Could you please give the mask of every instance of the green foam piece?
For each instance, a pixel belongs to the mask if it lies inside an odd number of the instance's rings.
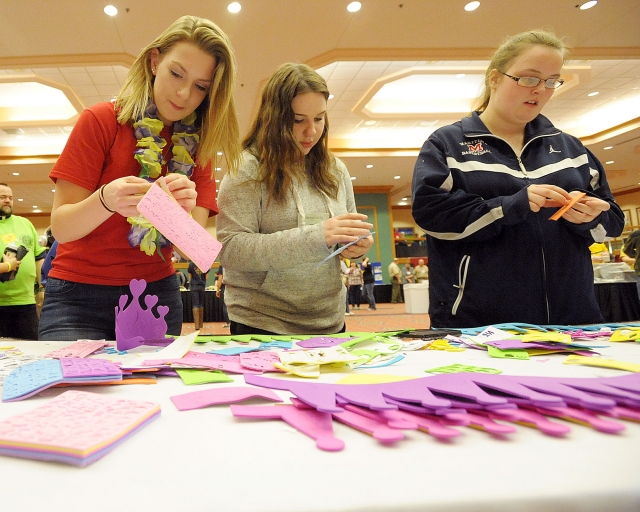
[[[186,369],[176,369],[176,371],[183,381],[185,385],[192,385],[212,383],[223,382],[233,382],[233,379],[223,372],[216,370],[212,371],[197,369]]]
[[[529,355],[527,351],[522,349],[508,349],[502,350],[487,344],[488,354],[489,356],[499,358],[504,358],[525,360],[529,360]]]
[[[195,343],[206,343],[210,342],[223,343],[229,343],[232,339],[232,337],[228,335],[200,335],[196,337]]]

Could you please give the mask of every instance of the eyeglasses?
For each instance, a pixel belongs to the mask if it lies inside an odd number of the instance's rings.
[[[564,83],[564,79],[554,79],[556,78],[543,79],[535,77],[524,76],[520,77],[516,77],[503,72],[500,72],[510,78],[514,80],[519,86],[531,88],[536,87],[543,81],[545,88],[552,89],[556,89]]]

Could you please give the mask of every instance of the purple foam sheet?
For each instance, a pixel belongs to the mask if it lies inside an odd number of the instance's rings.
[[[468,401],[483,405],[485,409],[497,409],[511,402],[505,397],[512,397],[516,402],[531,406],[562,407],[565,400],[585,408],[598,411],[610,409],[616,405],[616,398],[613,393],[605,396],[598,396],[579,389],[591,385],[588,389],[594,393],[603,392],[603,386],[622,390],[632,394],[640,392],[640,374],[618,377],[594,379],[584,379],[491,375],[467,373],[441,375],[392,383],[355,385],[324,384],[272,379],[259,376],[245,375],[246,383],[269,388],[287,390],[309,405],[323,412],[341,412],[342,408],[337,404],[346,402],[376,410],[397,409],[397,404],[385,402],[385,397],[395,400],[417,404],[432,408],[444,408],[452,405],[450,397],[456,402]],[[484,390],[496,390],[496,395],[491,394]]]
[[[122,351],[127,350],[143,345],[166,346],[172,342],[174,338],[166,338],[167,328],[165,317],[169,311],[169,306],[156,306],[159,317],[155,316],[152,310],[158,301],[158,297],[154,295],[147,295],[143,297],[146,309],[141,308],[140,298],[148,285],[144,279],[138,280],[132,279],[129,286],[133,298],[126,308],[128,296],[123,294],[119,300],[119,305],[115,309],[116,326],[115,326],[117,349]]]

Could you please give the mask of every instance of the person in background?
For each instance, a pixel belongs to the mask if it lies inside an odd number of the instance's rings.
[[[346,310],[345,315],[349,316],[355,314],[350,311],[350,303],[349,286],[348,281],[349,267],[342,254],[339,255],[341,274],[341,279],[346,291],[345,296]]]
[[[303,64],[286,63],[279,67],[266,82],[255,119],[243,143],[245,150],[240,171],[227,173],[221,183],[219,197],[221,212],[217,224],[217,235],[223,246],[219,258],[225,269],[225,297],[233,334],[326,334],[340,332],[345,328],[344,308],[345,298],[341,277],[339,257],[330,255],[339,245],[355,242],[341,252],[349,260],[361,257],[372,247],[371,224],[366,222],[366,215],[357,213],[351,180],[345,165],[328,150],[327,102],[329,94],[325,80],[313,69]]]
[[[428,281],[428,267],[425,263],[424,259],[419,259],[418,264],[415,268],[415,272],[416,282],[420,283],[424,281]]]
[[[136,206],[157,178],[162,176],[173,198],[202,225],[218,210],[211,164],[222,151],[230,169],[237,167],[241,150],[238,140],[239,129],[233,95],[235,79],[235,59],[227,37],[211,20],[183,15],[141,52],[131,66],[122,89],[114,102],[99,103],[83,111],[50,175],[56,184],[51,220],[52,231],[60,245],[49,276],[40,322],[40,340],[115,339],[115,310],[132,279],[143,279],[147,282],[145,294],[158,296],[157,304],[170,308],[165,318],[168,335],[180,335],[182,327],[182,303],[171,259],[172,247],[138,212]]]
[[[353,259],[350,263],[350,267],[348,272],[349,300],[351,307],[359,309],[362,301],[362,283],[363,285],[362,271]]]
[[[412,212],[417,224],[426,231],[430,273],[430,318],[432,327],[470,327],[512,322],[561,325],[602,323],[603,319],[595,296],[593,268],[588,247],[594,242],[617,236],[623,231],[624,217],[609,188],[603,166],[578,139],[558,130],[539,112],[562,83],[562,67],[568,51],[562,41],[549,32],[533,30],[508,38],[495,53],[485,73],[485,90],[477,111],[458,122],[435,131],[423,145],[415,166],[412,185]],[[581,190],[587,193],[556,221],[549,219],[559,208],[568,204]]]
[[[639,299],[640,299],[640,230],[635,230],[630,234],[620,252],[621,260],[632,268],[633,268],[637,277],[637,287]]]
[[[401,294],[402,274],[399,266],[398,265],[398,258],[394,258],[390,264],[388,268],[389,276],[391,281],[392,287],[392,294],[391,303],[399,303],[403,302]]]
[[[37,340],[38,330],[38,319],[34,288],[36,282],[40,288],[41,269],[45,255],[45,247],[38,245],[38,235],[32,223],[26,218],[13,214],[13,195],[11,187],[5,183],[0,183],[0,253],[2,257],[0,264],[0,337],[33,340]],[[21,245],[27,251],[21,259],[18,255]]]
[[[369,310],[375,310],[377,309],[374,295],[375,277],[373,274],[373,270],[370,259],[368,257],[364,257],[361,263],[363,281],[364,299],[369,303]]]
[[[408,262],[402,270],[403,283],[412,284],[416,283],[415,282],[415,274],[414,269],[410,262]]]
[[[190,261],[188,267],[188,272],[190,277],[189,286],[192,302],[192,309],[194,320],[194,328],[196,331],[203,328],[204,320],[205,291],[208,272],[203,272],[197,267],[193,261]]]
[[[179,288],[186,288],[187,283],[187,279],[184,273],[179,270],[180,269],[175,269],[175,274],[178,284]]]
[[[225,287],[224,278],[224,270],[222,265],[219,266],[216,276],[216,297],[221,300],[222,304],[223,318],[224,323],[222,327],[225,328],[230,328],[227,309],[224,298]]]

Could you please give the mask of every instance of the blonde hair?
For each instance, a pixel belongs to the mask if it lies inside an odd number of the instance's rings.
[[[305,157],[298,142],[293,135],[293,128],[295,116],[292,106],[292,101],[296,96],[309,92],[320,92],[328,101],[329,93],[325,80],[314,70],[305,64],[287,63],[280,66],[272,75],[263,89],[260,107],[250,129],[241,145],[253,154],[258,160],[260,164],[259,180],[267,185],[269,192],[269,199],[273,198],[278,202],[283,200],[286,194],[291,188],[294,180],[301,180],[306,172],[314,186],[333,198],[337,198],[339,186],[338,177],[331,171],[335,160],[328,148],[328,133],[329,123],[326,113],[324,130],[319,140]]]
[[[490,73],[494,69],[502,72],[508,69],[512,62],[528,49],[532,46],[538,45],[558,50],[562,55],[564,64],[568,56],[568,46],[551,32],[539,29],[524,32],[507,38],[495,52],[485,73],[483,93],[477,101],[477,106],[473,109],[479,112],[483,112],[487,107],[489,103],[491,91],[489,80]]]
[[[196,46],[216,59],[216,64],[209,93],[196,110],[200,126],[200,140],[197,157],[198,164],[203,168],[210,160],[215,162],[216,152],[222,151],[230,169],[237,169],[240,161],[239,129],[233,93],[235,85],[236,69],[235,59],[229,39],[219,27],[209,20],[192,16],[183,16],[170,25],[158,38],[141,51],[128,72],[124,85],[116,100],[117,119],[120,124],[132,123],[140,119],[153,96],[153,83],[154,77],[151,71],[151,59],[154,48],[161,54],[167,52],[178,43],[187,42]]]

